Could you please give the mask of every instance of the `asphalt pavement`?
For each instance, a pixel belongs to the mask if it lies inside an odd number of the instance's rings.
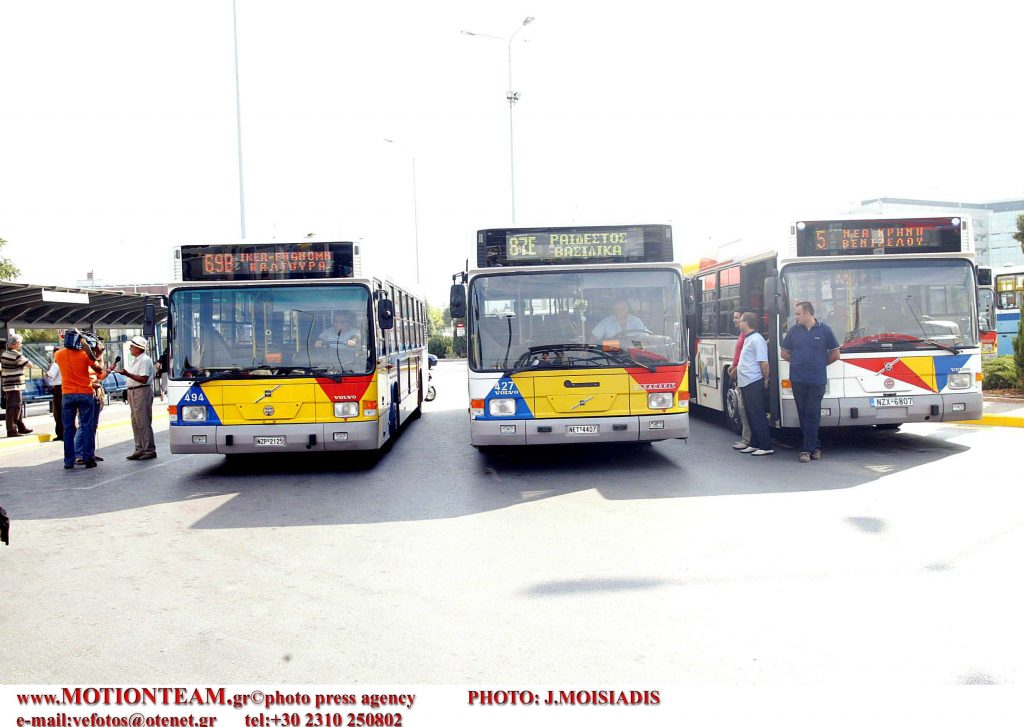
[[[1014,428],[961,424],[908,425],[900,432],[826,432],[824,460],[801,465],[790,440],[781,439],[776,456],[757,460],[732,451],[733,435],[712,416],[694,415],[690,442],[518,450],[491,456],[478,453],[468,443],[465,364],[443,361],[434,372],[439,396],[382,457],[257,457],[237,463],[206,455],[169,456],[165,419],[156,423],[159,458],[129,463],[131,430],[122,424],[101,432],[102,465],[94,470],[62,470],[58,443],[0,448],[0,501],[13,518],[12,546],[0,548],[4,588],[5,678],[9,683],[293,683],[630,685],[641,689],[659,685],[937,686],[959,684],[1021,684],[1024,632],[1019,628],[1018,557],[1024,548],[1024,494],[1018,484],[1020,435]]]

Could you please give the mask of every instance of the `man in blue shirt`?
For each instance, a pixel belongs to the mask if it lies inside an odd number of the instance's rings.
[[[815,319],[813,305],[808,301],[801,301],[795,305],[796,325],[789,328],[781,344],[782,358],[790,363],[789,375],[803,437],[803,443],[799,461],[806,463],[821,458],[821,446],[819,435],[822,401],[827,382],[826,367],[840,358],[839,344],[831,328]]]

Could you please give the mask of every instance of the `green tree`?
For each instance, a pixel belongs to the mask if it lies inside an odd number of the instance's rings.
[[[20,270],[15,266],[11,260],[5,257],[0,257],[0,280],[12,280],[20,274]],[[7,243],[6,239],[0,238],[0,251]]]
[[[1021,214],[1016,217],[1017,232],[1013,234],[1013,238],[1021,245],[1022,252],[1024,252],[1024,214]]]
[[[439,332],[444,324],[442,310],[433,306],[428,301],[427,306],[427,327],[428,337],[432,336]]]

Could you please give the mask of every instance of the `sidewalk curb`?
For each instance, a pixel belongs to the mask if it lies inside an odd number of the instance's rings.
[[[0,439],[0,450],[13,449],[33,444],[47,443],[51,441],[54,435],[45,432],[45,434],[31,435],[10,439],[6,438]],[[111,422],[99,425],[97,432],[131,426],[130,418],[115,422]],[[169,419],[166,411],[162,414],[155,414],[153,418],[154,423],[163,420]]]
[[[986,415],[978,420],[965,420],[957,422],[958,424],[988,426],[1011,427],[1017,427],[1024,428],[1024,417],[1016,416]]]

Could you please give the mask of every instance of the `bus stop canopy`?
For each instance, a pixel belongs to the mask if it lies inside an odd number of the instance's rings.
[[[150,302],[156,306],[156,323],[165,320],[167,316],[162,297],[102,289],[36,285],[7,282],[0,282],[0,336],[6,337],[8,328],[78,328],[87,330],[97,328],[141,328],[145,318],[145,305]]]

